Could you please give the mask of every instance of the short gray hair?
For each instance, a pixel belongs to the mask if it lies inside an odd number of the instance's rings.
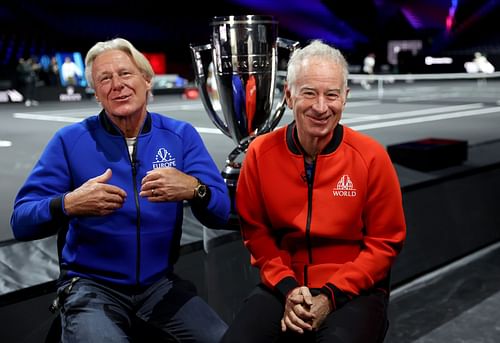
[[[119,50],[124,52],[131,57],[132,60],[141,72],[148,80],[152,80],[155,74],[151,65],[147,58],[132,45],[128,40],[121,38],[115,38],[110,40],[96,43],[87,53],[85,60],[85,76],[90,87],[94,89],[94,84],[92,78],[92,66],[95,59],[101,54],[110,50]]]
[[[297,76],[300,70],[303,61],[313,57],[320,57],[329,60],[338,65],[339,65],[342,70],[344,82],[344,87],[347,88],[348,76],[348,64],[342,53],[337,49],[325,43],[318,39],[314,39],[309,44],[302,48],[295,50],[289,59],[287,71],[287,82],[290,88],[294,87],[297,80]]]

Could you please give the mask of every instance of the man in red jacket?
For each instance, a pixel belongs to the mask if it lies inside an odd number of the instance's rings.
[[[293,54],[289,62],[285,92],[288,106],[294,111],[294,121],[286,126],[256,138],[249,146],[238,182],[236,200],[244,242],[251,254],[251,263],[260,269],[261,283],[246,300],[224,337],[222,342],[378,342],[383,340],[387,326],[387,315],[390,269],[405,240],[406,230],[400,186],[396,172],[384,147],[376,141],[339,123],[345,106],[349,89],[347,84],[348,70],[346,60],[338,50],[316,40]]]

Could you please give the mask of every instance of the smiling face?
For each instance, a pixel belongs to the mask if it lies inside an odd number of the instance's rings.
[[[321,148],[325,146],[331,138],[333,134],[333,130],[340,120],[345,106],[348,92],[349,91],[344,82],[343,72],[339,65],[330,60],[319,57],[313,57],[303,60],[298,71],[296,79],[293,85],[287,85],[286,90],[286,97],[288,105],[293,111],[300,142],[305,147],[311,144],[317,145]]]
[[[151,82],[139,69],[128,54],[120,50],[108,50],[97,56],[93,62],[92,69],[92,76],[96,97],[108,115],[115,124],[122,126],[117,123],[123,120],[136,122],[139,125],[146,114],[146,107],[148,95],[151,88]]]

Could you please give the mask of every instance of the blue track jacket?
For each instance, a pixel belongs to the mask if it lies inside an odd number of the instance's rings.
[[[99,114],[59,130],[50,141],[16,197],[10,224],[16,239],[25,241],[46,237],[57,233],[61,227],[67,230],[60,258],[61,267],[67,277],[80,276],[123,286],[147,286],[172,271],[179,252],[183,215],[183,202],[169,202],[153,203],[139,196],[142,178],[153,168],[174,167],[199,179],[209,187],[211,195],[208,206],[191,206],[194,215],[206,226],[213,227],[226,223],[230,209],[230,202],[227,188],[216,165],[194,127],[188,123],[154,113],[148,113],[137,141],[133,157],[130,157],[125,139],[103,111]],[[122,208],[107,216],[67,217],[63,211],[63,196],[88,180],[101,174],[110,167],[113,174],[109,183],[120,187],[126,191],[127,197]]]

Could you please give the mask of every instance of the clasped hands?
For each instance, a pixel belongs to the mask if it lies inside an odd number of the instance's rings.
[[[302,286],[294,289],[287,295],[285,303],[285,308],[281,324],[282,331],[290,330],[302,334],[306,330],[308,331],[317,330],[332,309],[330,301],[326,295],[319,294],[313,297],[308,287]]]

